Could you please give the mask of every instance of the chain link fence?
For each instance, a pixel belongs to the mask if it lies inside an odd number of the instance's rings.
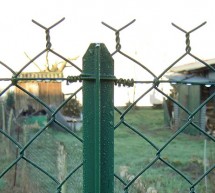
[[[42,51],[16,72],[8,65],[0,61],[1,67],[6,68],[13,76],[9,78],[0,78],[0,82],[7,81],[11,82],[1,91],[1,113],[0,136],[1,144],[0,151],[1,155],[0,160],[0,190],[4,192],[40,192],[44,193],[91,192],[86,187],[95,188],[95,193],[102,192],[148,193],[165,192],[215,192],[213,182],[215,178],[214,170],[215,166],[214,147],[215,140],[212,132],[206,131],[204,122],[199,123],[196,119],[200,112],[205,116],[202,109],[211,103],[215,110],[214,75],[210,81],[189,80],[173,78],[163,79],[171,69],[186,56],[192,57],[213,74],[215,73],[214,65],[209,64],[191,53],[190,35],[205,24],[206,22],[189,31],[185,30],[174,24],[172,25],[185,34],[186,42],[185,53],[178,58],[157,76],[149,69],[141,63],[122,51],[122,46],[120,40],[120,32],[135,22],[135,19],[118,30],[104,22],[101,23],[114,32],[116,36],[116,49],[112,54],[106,53],[97,62],[99,66],[107,58],[119,55],[139,68],[143,73],[152,76],[150,80],[143,79],[139,80],[125,78],[117,78],[110,72],[111,68],[104,72],[95,65],[95,77],[87,73],[65,57],[52,49],[50,30],[64,20],[64,18],[48,28],[33,20],[35,24],[45,30],[46,36],[46,48]],[[62,113],[63,108],[82,91],[82,86],[79,87],[81,81],[88,81],[89,86],[95,80],[95,95],[83,96],[88,101],[87,105],[94,105],[94,109],[98,108],[95,113],[95,120],[85,118],[92,115],[93,110],[85,109],[88,115],[84,115],[86,122],[83,129],[85,133],[82,137],[82,131],[77,131],[63,118]],[[104,109],[113,107],[106,101],[93,103],[93,96],[100,101],[99,91],[101,87],[100,82],[104,81],[104,86],[105,91],[102,96],[111,97],[111,85],[106,87],[110,82],[118,86],[129,87],[129,89],[138,85],[142,85],[144,91],[137,97],[127,103],[125,107],[115,107],[111,110],[109,115],[102,115],[99,108]],[[170,95],[164,92],[160,85],[171,84],[174,91],[178,93],[177,86],[193,87],[197,85],[201,87],[210,86],[210,93],[193,108],[189,108],[177,94]],[[164,102],[163,109],[166,110],[171,107],[170,113],[176,112],[167,116],[167,129],[164,122],[159,122],[160,117],[164,113],[162,109],[141,109],[137,104],[153,91],[161,94],[168,103]],[[103,132],[98,129],[98,133],[91,133],[94,142],[87,141],[89,128],[87,124],[93,122],[99,121],[91,126],[100,128],[103,123],[110,118],[109,124],[103,127],[109,130],[113,129],[115,134],[114,167],[106,159],[113,160],[113,155],[110,159],[107,155],[112,155],[112,141],[96,141]],[[69,65],[81,75],[63,77],[61,67],[57,65],[49,66],[49,57],[50,53],[66,62],[65,65]],[[42,55],[46,55],[46,69],[41,73],[34,73],[30,75],[24,71]],[[61,82],[76,85],[74,92],[64,100],[61,95]],[[20,99],[24,100],[17,110],[16,101],[10,101],[7,96],[8,91],[13,89],[20,91]],[[36,112],[32,112],[31,106],[20,111],[23,104],[28,104],[37,106]],[[89,185],[89,178],[94,178],[98,184]],[[183,122],[179,124],[178,114],[183,117]],[[95,146],[92,152],[88,152],[88,146]],[[202,160],[194,156],[201,154],[205,156]],[[211,160],[206,159],[206,153],[211,155]],[[111,172],[113,167],[115,171],[107,177],[106,173]],[[94,48],[90,48],[87,53],[92,54]],[[187,135],[185,131],[190,134],[194,133],[199,135],[195,136]],[[190,159],[192,164],[187,165],[186,159]],[[111,121],[113,114],[114,110],[114,126]],[[24,83],[32,85],[30,90]],[[104,187],[102,181],[100,185],[100,178],[104,178]],[[105,76],[100,77],[100,69]],[[193,96],[189,103],[197,99]],[[146,123],[151,117],[152,123]],[[96,168],[87,168],[91,164]],[[101,46],[100,44],[96,44],[95,49]],[[89,60],[90,65],[95,60]],[[121,64],[114,63],[114,67]],[[102,188],[109,186],[109,190]],[[85,92],[90,91],[88,86]],[[98,151],[95,155],[90,153]],[[113,136],[109,132],[108,137]],[[88,166],[88,158],[91,162]]]
[[[0,189],[4,192],[81,192],[83,188],[82,171],[83,160],[82,155],[82,138],[81,133],[75,132],[74,127],[67,123],[63,118],[62,113],[62,109],[70,100],[74,100],[77,94],[81,91],[81,87],[77,89],[64,100],[61,91],[61,82],[69,80],[62,76],[62,71],[66,64],[71,66],[81,72],[81,69],[64,57],[51,49],[50,34],[50,30],[64,20],[64,18],[48,28],[33,20],[34,23],[45,30],[46,36],[46,48],[32,59],[17,72],[16,72],[8,65],[1,62],[1,65],[8,69],[12,74],[12,78],[1,78],[1,81],[10,81],[12,82],[1,91],[2,105],[1,111],[2,115],[1,136],[1,154],[6,156],[1,156],[1,167],[0,175],[1,181]],[[46,61],[45,70],[31,73],[25,71],[30,65],[34,65],[36,59],[43,55],[45,55]],[[51,53],[66,62],[62,66],[56,64],[52,65],[49,64],[49,54]],[[5,103],[7,96],[6,92],[11,89],[15,94],[15,101],[11,101],[12,105],[10,108]]]
[[[174,156],[178,156],[186,159],[186,149],[190,149],[189,156],[190,156],[193,147],[184,147],[183,151],[179,151],[175,155],[171,155],[169,159],[166,155],[166,152],[171,151],[170,147],[174,145],[178,138],[182,136],[185,131],[188,133],[192,134],[191,130],[194,130],[194,133],[199,133],[205,141],[204,144],[204,154],[206,150],[207,139],[212,147],[209,151],[214,152],[214,136],[210,135],[205,129],[206,125],[204,123],[201,128],[201,124],[196,122],[195,117],[211,102],[214,109],[214,76],[215,69],[214,66],[207,63],[191,53],[190,34],[206,24],[206,22],[189,31],[187,31],[172,23],[173,26],[184,33],[185,33],[186,43],[185,53],[178,58],[157,76],[148,68],[147,68],[141,63],[122,51],[122,47],[120,43],[120,32],[134,22],[134,20],[118,30],[103,22],[104,25],[116,33],[116,50],[111,54],[113,58],[118,54],[124,57],[132,63],[141,67],[143,71],[151,75],[152,80],[144,80],[138,81],[132,80],[132,84],[150,84],[144,92],[132,102],[128,104],[125,110],[115,107],[115,110],[118,114],[119,119],[114,127],[116,131],[120,129],[126,129],[136,135],[136,140],[144,141],[143,148],[147,148],[151,150],[155,156],[150,155],[150,159],[146,161],[144,158],[141,159],[141,163],[138,167],[139,169],[135,171],[131,168],[137,168],[137,166],[126,161],[124,165],[120,165],[118,169],[118,173],[115,173],[116,183],[120,183],[124,190],[124,192],[169,192],[213,192],[214,188],[212,183],[208,189],[207,180],[207,175],[214,179],[214,158],[212,158],[211,163],[206,163],[207,167],[204,167],[204,171],[197,172],[198,166],[193,168],[192,166],[186,168],[180,167],[180,161],[174,160]],[[137,128],[133,122],[134,121],[129,120],[129,116],[136,107],[136,104],[154,90],[160,94],[165,98],[174,106],[179,110],[185,114],[183,124],[175,124],[174,132],[166,138],[163,144],[153,142],[154,140],[147,135],[148,133],[141,128]],[[190,56],[200,63],[201,67],[210,70],[213,75],[210,80],[195,80],[175,79],[170,77],[165,81],[165,77],[172,68],[186,56]],[[175,92],[177,91],[177,86],[181,85],[185,85],[185,87],[191,87],[196,85],[212,87],[209,95],[202,100],[199,105],[189,109],[189,103],[186,104],[179,100],[179,97],[166,94],[160,86],[167,83],[176,85]],[[190,103],[198,99],[194,96],[201,93],[190,93],[191,96]],[[174,188],[170,191],[168,187],[172,186],[172,181],[175,181]],[[170,126],[172,120],[168,118],[168,125]],[[196,170],[196,174],[194,178],[192,170]],[[154,173],[153,180],[150,176],[150,173]],[[158,172],[153,172],[156,170],[163,172],[163,175]],[[124,151],[124,154],[128,153],[128,149]],[[135,156],[134,150],[132,148],[133,156]],[[142,155],[144,157],[145,150],[143,150]],[[153,128],[153,122],[149,127]],[[159,170],[162,164],[163,169]],[[206,119],[205,113],[204,115],[203,119]],[[161,178],[166,178],[166,180],[161,180]],[[120,148],[126,148],[121,145]],[[145,114],[141,117],[144,119]],[[137,152],[136,156],[140,156]],[[170,171],[166,171],[167,167]],[[179,120],[175,119],[176,123]],[[205,160],[201,161],[204,164]],[[162,134],[158,132],[157,135]],[[175,150],[176,153],[178,146]],[[119,190],[115,192],[121,192]]]

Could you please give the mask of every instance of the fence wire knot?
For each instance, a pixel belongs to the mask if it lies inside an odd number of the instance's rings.
[[[16,76],[13,76],[11,80],[11,81],[13,85],[17,85],[17,83],[18,81]]]
[[[62,187],[58,188],[57,189],[56,193],[62,193],[61,188]]]
[[[156,154],[157,157],[160,158],[160,152],[161,154],[160,149]]]
[[[121,79],[116,79],[115,81],[115,85],[122,86],[120,85],[131,87],[135,86],[134,85],[134,79],[127,79],[119,78]]]
[[[185,49],[187,53],[190,53],[191,49],[190,42],[190,33],[186,33],[185,37],[186,35],[186,49]]]
[[[172,25],[181,31],[185,33],[186,41],[186,50],[185,48],[186,53],[188,53],[189,54],[191,50],[190,43],[190,33],[194,32],[195,31],[207,23],[205,22],[203,22],[203,23],[193,29],[189,31],[188,32],[180,27],[173,23],[172,24]]]
[[[40,27],[44,29],[45,29],[46,37],[46,42],[47,40],[46,47],[48,49],[52,48],[51,47],[50,36],[50,29],[51,29],[63,21],[65,18],[63,18],[48,28],[37,22],[38,21],[33,20],[31,21]]]
[[[20,157],[24,157],[24,151],[21,151],[20,153]]]
[[[158,87],[160,83],[160,82],[158,78],[155,78],[153,82],[154,82],[153,85],[154,83],[154,87]]]
[[[47,44],[46,42],[46,48],[49,49],[50,49],[52,45],[50,41],[50,31],[48,28],[46,31],[45,29],[46,36],[46,40]]]
[[[115,33],[116,37],[116,40],[115,38],[116,42],[116,50],[119,51],[120,51],[121,47],[120,41],[120,37],[119,33],[120,35],[119,31],[116,31]]]
[[[195,191],[194,187],[191,187],[190,189],[190,193],[195,193]]]
[[[128,193],[128,187],[126,187],[125,189],[124,187],[124,192],[122,193]]]
[[[187,120],[188,122],[192,122],[194,120],[194,116],[192,115],[190,115]]]
[[[121,48],[120,39],[120,31],[121,31],[136,21],[135,19],[133,20],[121,28],[119,29],[118,30],[103,22],[101,23],[110,29],[114,31],[115,31],[116,39],[115,38],[116,42],[116,51],[113,53],[119,52]]]

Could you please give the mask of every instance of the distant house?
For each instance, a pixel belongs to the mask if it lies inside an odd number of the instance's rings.
[[[48,105],[57,105],[61,104],[64,99],[64,94],[63,96],[61,85],[61,80],[60,82],[55,80],[50,81],[50,80],[37,81],[31,80],[23,80],[18,82],[18,85]],[[15,94],[16,102],[15,107],[17,112],[23,109],[27,109],[30,104],[35,110],[39,110],[43,108],[44,108],[44,106],[40,104],[40,103],[17,87],[15,89]],[[61,78],[63,77],[63,73],[61,72],[24,72],[19,75],[19,78]]]
[[[204,61],[210,66],[207,66],[199,62],[191,63],[179,66],[174,67],[171,69],[172,75],[168,76],[169,80],[173,83],[172,85],[174,89],[172,95],[177,101],[191,112],[195,111],[207,98],[215,94],[215,59],[211,59],[213,60],[208,60]],[[208,101],[194,117],[194,123],[204,130],[215,135],[215,96]],[[173,126],[177,129],[186,123],[188,119],[188,114],[181,108],[177,104],[172,103],[169,108],[172,113],[169,113],[173,121]],[[199,132],[190,125],[185,131],[186,132],[192,134],[196,134]]]

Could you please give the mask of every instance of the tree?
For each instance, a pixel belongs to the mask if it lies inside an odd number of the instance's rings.
[[[78,100],[76,99],[70,99],[66,104],[63,109],[63,115],[71,117],[80,117],[81,110],[81,106]]]

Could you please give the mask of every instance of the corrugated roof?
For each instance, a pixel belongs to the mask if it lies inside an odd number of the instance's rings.
[[[185,64],[183,65],[173,67],[169,70],[172,72],[179,72],[188,71],[204,68],[209,68],[202,63],[198,61],[197,62]],[[204,63],[205,61],[208,65],[212,65],[215,64],[215,59],[211,59],[207,60],[204,60]]]
[[[34,79],[39,78],[37,79],[42,78],[48,78],[46,79],[53,78],[63,78],[63,73],[61,72],[25,72],[21,73],[18,77],[21,78],[28,78],[26,79],[30,78],[29,79],[33,78]],[[47,81],[49,80],[45,80],[43,81]],[[54,81],[56,80],[51,80]],[[25,81],[24,79],[23,81]],[[34,81],[33,79],[32,81]]]
[[[176,82],[180,82],[186,84],[206,84],[210,85],[215,83],[214,80],[209,79],[204,77],[196,76],[189,74],[190,75],[182,74],[176,74],[172,75],[166,76],[170,81]]]

